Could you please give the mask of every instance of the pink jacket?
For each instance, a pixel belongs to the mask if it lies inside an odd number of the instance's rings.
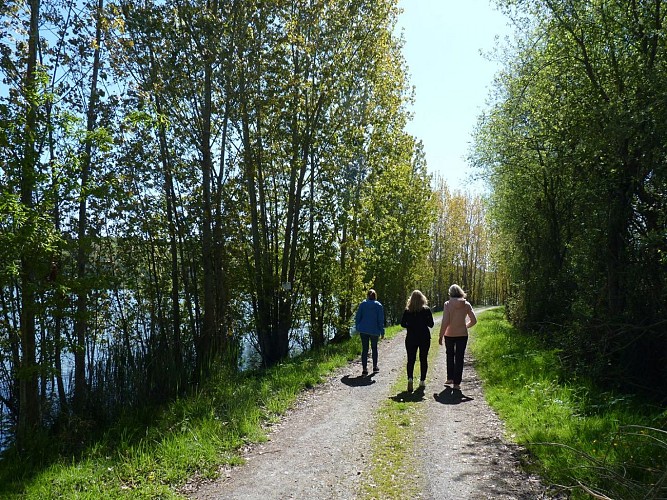
[[[441,324],[440,336],[459,337],[468,335],[467,329],[472,327],[477,323],[477,319],[470,303],[462,298],[451,298],[444,304],[443,317]],[[469,321],[465,320],[469,316]]]

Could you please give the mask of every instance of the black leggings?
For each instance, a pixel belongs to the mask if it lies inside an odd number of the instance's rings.
[[[464,358],[465,351],[468,339],[468,336],[453,337],[445,336],[447,375],[447,379],[452,381],[454,385],[460,385],[462,377]]]
[[[425,381],[428,368],[428,355],[431,340],[430,335],[407,335],[405,339],[405,345],[407,353],[407,375],[409,379],[413,378],[414,367],[416,360],[417,352],[419,349],[420,367],[420,380]]]

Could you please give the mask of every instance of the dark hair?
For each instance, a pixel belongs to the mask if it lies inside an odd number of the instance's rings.
[[[367,294],[367,298],[373,300],[377,300],[377,295],[375,290],[370,288]]]

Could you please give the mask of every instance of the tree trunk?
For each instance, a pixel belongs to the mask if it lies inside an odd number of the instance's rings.
[[[315,161],[311,154],[310,165],[311,165],[310,186],[309,209],[309,248],[310,302],[310,335],[312,348],[319,347],[324,345],[324,334],[320,320],[321,314],[321,305],[319,301],[320,289],[317,282],[317,278],[320,274],[318,270],[315,255],[316,251],[314,214],[315,215],[314,197],[315,185]]]
[[[36,363],[36,354],[35,301],[36,285],[35,256],[29,251],[22,254],[20,271],[21,293],[20,336],[21,352],[17,375],[19,390],[19,409],[17,425],[16,442],[19,449],[25,446],[31,434],[39,425],[40,419],[38,385],[38,367]],[[36,179],[35,171],[38,155],[36,150],[37,116],[37,105],[34,100],[37,93],[37,54],[39,38],[39,0],[29,0],[30,16],[27,68],[25,82],[27,105],[24,151],[21,175],[20,195],[23,206],[30,212],[33,207],[33,196]],[[28,224],[34,224],[32,214]]]
[[[65,294],[58,284],[62,261],[62,251],[58,250],[51,263],[50,278],[55,284],[54,311],[53,350],[55,377],[60,411],[64,412],[67,407],[67,394],[64,386],[62,368],[62,320],[64,316],[64,306],[66,302]],[[54,198],[53,223],[56,234],[61,235],[59,181],[53,171],[53,166],[56,160],[56,155],[54,147],[55,143],[53,132],[54,127],[51,121],[52,115],[52,102],[50,98],[46,104],[46,121],[48,129],[49,161],[53,175],[51,189]],[[55,79],[52,75],[52,82],[51,93],[55,92]]]
[[[88,390],[86,379],[86,345],[88,302],[89,287],[87,283],[86,270],[89,251],[86,233],[88,224],[87,215],[87,192],[92,161],[92,149],[93,145],[90,139],[86,138],[85,147],[82,164],[81,183],[81,192],[79,205],[77,267],[78,287],[76,306],[76,318],[74,330],[76,345],[74,356],[75,365],[74,370],[74,395],[73,400],[75,411],[81,412],[87,398]],[[100,47],[102,42],[101,31],[103,0],[98,0],[95,17],[96,21],[96,43],[94,51],[91,84],[87,115],[87,132],[90,133],[94,131],[96,124],[96,112],[98,97],[97,85],[100,66]]]
[[[213,258],[211,183],[211,173],[213,167],[211,145],[212,84],[212,61],[210,55],[205,58],[204,81],[204,103],[202,111],[201,149],[202,159],[201,165],[202,171],[202,207],[203,211],[202,232],[202,262],[204,311],[203,326],[197,349],[197,377],[202,376],[209,368],[214,355],[216,334],[216,321]]]
[[[171,282],[172,334],[171,351],[175,369],[180,380],[182,373],[182,347],[180,327],[181,322],[179,294],[180,285],[179,272],[178,243],[176,225],[176,201],[173,195],[174,191],[170,157],[167,144],[165,128],[161,124],[159,133],[162,162],[165,175],[164,190],[166,205],[169,236],[169,244],[171,259]],[[161,106],[156,102],[157,111],[161,114]]]
[[[179,293],[180,287],[178,237],[176,222],[177,217],[176,208],[176,200],[173,179],[171,155],[169,150],[166,131],[164,124],[161,120],[158,129],[158,138],[160,150],[160,155],[164,176],[164,195],[166,202],[166,209],[169,238],[169,246],[171,261],[171,328],[172,332],[171,339],[167,339],[167,344],[175,372],[177,386],[180,387],[183,375],[183,359],[181,335],[181,319]],[[150,70],[153,80],[157,81],[158,66],[155,60],[152,45],[150,51]],[[156,112],[159,116],[163,115],[162,99],[159,92],[155,92],[155,99]]]
[[[219,147],[220,155],[218,176],[215,182],[215,212],[213,236],[216,243],[213,254],[216,290],[215,291],[216,302],[215,306],[216,312],[216,323],[220,340],[219,350],[228,366],[237,367],[238,349],[232,347],[228,333],[231,329],[227,312],[229,300],[228,287],[226,276],[227,265],[225,257],[225,243],[226,239],[224,231],[224,210],[222,196],[225,186],[223,180],[223,174],[225,166],[225,153],[227,145],[230,107],[230,103],[227,101],[223,118],[222,135]],[[225,89],[228,97],[231,93],[230,89]]]

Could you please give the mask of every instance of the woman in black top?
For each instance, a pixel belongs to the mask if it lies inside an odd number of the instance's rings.
[[[431,310],[428,306],[427,298],[418,290],[414,290],[406,304],[401,321],[401,325],[407,329],[405,341],[405,345],[407,353],[407,364],[408,392],[412,392],[413,388],[413,378],[414,366],[416,361],[417,351],[419,351],[420,365],[420,388],[425,388],[425,382],[428,365],[428,353],[430,346],[430,328],[434,326],[434,322]]]

